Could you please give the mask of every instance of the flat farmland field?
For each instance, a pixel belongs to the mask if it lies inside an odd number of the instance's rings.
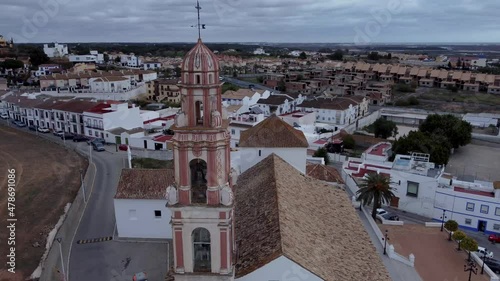
[[[0,265],[0,281],[14,281],[27,279],[36,268],[45,250],[47,234],[51,231],[63,213],[65,205],[73,201],[80,186],[80,169],[86,170],[88,165],[87,160],[71,150],[67,150],[61,146],[35,136],[31,134],[1,125],[0,130]],[[16,274],[7,272],[7,258],[9,247],[8,242],[7,219],[9,214],[7,203],[7,191],[9,169],[14,169],[16,182],[15,207],[14,213],[17,220],[15,232],[16,248]]]

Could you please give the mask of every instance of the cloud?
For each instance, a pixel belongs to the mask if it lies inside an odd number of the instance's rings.
[[[487,42],[498,41],[500,37],[500,23],[497,19],[500,8],[500,2],[496,0],[443,0],[439,1],[429,0],[254,0],[200,0],[202,19],[207,28],[203,33],[204,40],[214,42],[233,42],[237,41],[252,42],[340,42],[351,43],[356,40],[357,30],[379,31],[370,35],[370,42],[427,42],[440,41],[461,42],[468,41]],[[2,0],[0,4],[0,33],[12,36],[18,42],[87,42],[193,42],[196,38],[196,29],[190,27],[197,24],[196,2],[192,0],[32,0]],[[402,6],[395,12],[389,8],[398,3]]]

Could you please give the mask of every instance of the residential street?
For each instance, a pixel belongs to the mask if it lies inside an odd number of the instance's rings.
[[[70,281],[86,281],[90,280],[115,281],[131,281],[134,273],[146,271],[150,280],[163,280],[167,272],[168,265],[173,262],[170,258],[171,246],[165,241],[116,241],[115,232],[115,223],[113,199],[121,171],[127,164],[127,153],[122,151],[116,152],[115,145],[109,145],[104,152],[91,151],[92,159],[97,171],[94,183],[86,183],[85,191],[89,199],[83,215],[80,222],[76,221],[68,223],[80,224],[74,237],[63,237],[72,241],[64,241],[72,244],[69,258],[65,257],[65,267],[69,269],[67,274]],[[68,139],[65,146],[74,148],[87,155],[89,154],[89,145],[85,142],[74,142]],[[114,240],[92,243],[78,244],[78,240],[83,240],[107,237],[113,237]],[[52,135],[38,133],[39,136],[61,144],[64,142],[60,138]],[[16,128],[35,134],[26,128]],[[162,153],[166,155],[171,155],[171,153]],[[140,151],[134,154],[141,155]]]

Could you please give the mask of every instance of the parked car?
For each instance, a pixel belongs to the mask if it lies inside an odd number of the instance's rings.
[[[119,150],[123,151],[127,151],[128,149],[128,145],[124,144],[120,144],[118,148]]]
[[[73,134],[68,132],[65,132],[61,134],[61,139],[73,139],[74,137],[74,135]]]
[[[134,274],[132,281],[148,281],[147,276],[145,272],[142,272]]]
[[[93,149],[93,150],[98,151],[105,151],[105,148],[103,144],[98,142],[99,143],[92,143]]]
[[[492,242],[493,243],[500,243],[500,235],[495,234],[491,234],[490,236],[489,234],[488,240]]]
[[[4,119],[8,119],[9,117],[9,115],[4,113],[5,114],[1,114],[0,117],[0,118]]]
[[[379,208],[375,211],[377,212],[376,218],[382,222],[384,220],[388,220],[399,221],[399,217],[397,215],[393,214],[392,214],[388,212],[385,209]]]
[[[489,259],[488,257],[485,261],[485,264],[494,272],[498,274],[499,272],[500,274],[500,261],[493,259]]]
[[[94,139],[90,139],[86,142],[90,145],[93,143],[99,143],[97,142],[104,144],[106,144],[105,140],[102,138],[92,138]]]
[[[86,136],[82,135],[76,135],[73,137],[73,141],[76,142],[80,142],[87,141],[90,139]]]
[[[29,124],[28,129],[32,131],[36,131],[37,129],[35,125],[30,125]]]
[[[491,258],[493,258],[494,255],[493,252],[487,250],[486,248],[482,247],[478,247],[478,248],[477,252],[479,253],[481,257],[486,254],[486,257]]]
[[[38,128],[37,130],[42,133],[48,133],[51,131],[47,128],[43,127],[38,127]]]
[[[26,127],[27,126],[24,122],[20,121],[19,121],[15,123],[17,124],[16,125],[19,127]]]
[[[53,134],[53,135],[58,136],[59,136],[61,137],[64,133],[64,131],[60,130],[56,130],[58,131],[54,131]]]

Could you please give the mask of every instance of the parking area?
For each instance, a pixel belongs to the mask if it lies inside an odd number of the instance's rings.
[[[469,176],[474,177],[479,180],[492,181],[500,181],[500,145],[495,146],[497,147],[473,144],[469,144],[456,150],[454,154],[450,157],[450,161],[446,167],[445,171],[451,173],[456,176]]]
[[[394,245],[396,252],[404,256],[408,256],[412,252],[415,256],[415,268],[424,281],[467,280],[468,276],[468,272],[464,272],[464,265],[466,264],[467,254],[463,251],[457,252],[457,243],[447,241],[447,236],[446,232],[440,232],[440,228],[428,228],[422,225],[416,224],[410,224],[402,226],[396,226],[378,225],[382,231],[388,230],[389,243]],[[481,275],[478,271],[478,275],[472,278],[476,281],[486,281],[491,279],[486,275]]]

